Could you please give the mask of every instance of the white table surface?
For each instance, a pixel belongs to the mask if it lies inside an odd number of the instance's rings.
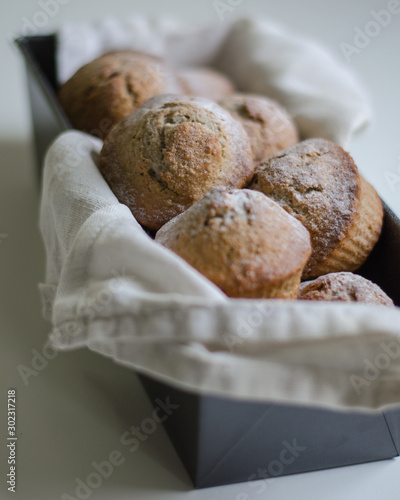
[[[273,479],[256,489],[247,483],[195,491],[161,426],[132,454],[121,448],[119,441],[121,434],[132,425],[137,425],[151,413],[151,408],[134,373],[86,350],[57,355],[24,384],[18,372],[18,366],[32,367],[34,350],[41,351],[49,326],[42,320],[37,285],[44,275],[44,254],[37,225],[38,191],[33,168],[29,110],[22,63],[19,56],[8,42],[9,37],[21,32],[23,26],[35,19],[44,20],[37,13],[47,1],[18,0],[1,4],[0,24],[2,43],[0,48],[2,64],[0,130],[1,164],[0,177],[0,270],[1,350],[0,436],[4,436],[6,423],[5,406],[7,388],[16,388],[18,396],[18,449],[17,492],[14,496],[6,490],[5,443],[1,441],[0,498],[15,498],[31,500],[56,500],[67,494],[76,499],[76,478],[85,479],[93,470],[92,462],[104,461],[114,449],[122,449],[125,460],[89,497],[97,500],[158,499],[264,499],[274,500],[293,497],[299,500],[344,500],[399,499],[400,459]],[[350,65],[361,77],[371,97],[375,114],[373,124],[353,140],[350,150],[362,172],[375,186],[383,198],[400,214],[400,18],[398,13],[360,53],[353,56]],[[223,0],[237,5],[230,16],[250,14],[269,17],[286,24],[296,32],[307,34],[319,39],[344,60],[340,47],[341,42],[353,43],[356,25],[362,29],[373,19],[371,9],[387,8],[389,1],[351,0],[320,1],[316,0]],[[58,11],[40,30],[50,33],[67,20],[89,20],[112,14],[118,16],[139,12],[155,15],[167,14],[193,21],[216,22],[218,18],[212,0],[186,0],[141,2],[134,0],[64,0]],[[392,186],[388,181],[388,172],[398,176],[399,182],[392,175]]]

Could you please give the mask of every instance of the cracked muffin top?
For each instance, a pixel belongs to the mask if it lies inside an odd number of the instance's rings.
[[[248,138],[241,124],[233,119],[230,114],[215,103],[202,98],[171,95],[156,96],[149,100],[115,126],[105,141],[100,157],[99,167],[103,175],[120,202],[128,206],[139,223],[151,230],[156,230],[171,219],[185,210],[198,200],[213,187],[243,188],[250,182],[254,171]]]
[[[222,289],[230,297],[256,297],[297,298],[298,290],[302,271],[311,253],[310,237],[306,229],[293,217],[288,214],[276,203],[260,193],[246,189],[238,190],[229,190],[222,188],[214,188],[199,201],[183,213],[165,224],[156,234],[156,240],[179,255],[200,272]]]
[[[360,176],[352,158],[339,146],[327,140],[321,139],[309,139],[287,149],[258,164],[250,188],[260,191],[270,197],[301,222],[310,232],[313,248],[313,252],[305,270],[304,277],[309,278],[336,271],[354,271],[364,262],[377,240],[381,230],[383,213],[381,201],[373,188]]]
[[[299,141],[298,133],[295,124],[286,111],[277,102],[266,97],[252,94],[237,93],[220,100],[218,103],[232,114],[233,117],[241,122],[247,133],[250,140],[254,161],[260,161],[270,157],[278,152],[295,144]]]
[[[350,272],[341,272],[337,273],[331,273],[320,277],[312,281],[305,282],[300,285],[299,298],[301,300],[337,301],[352,302],[358,302],[394,306],[393,301],[383,292],[379,286],[359,275],[354,274]]]
[[[104,55],[83,66],[62,86],[59,92],[60,102],[73,126],[78,129],[96,135],[102,139],[108,134],[113,125],[129,114],[144,102],[155,95],[170,93],[182,93],[183,89],[173,69],[162,59],[134,51],[119,51]]]

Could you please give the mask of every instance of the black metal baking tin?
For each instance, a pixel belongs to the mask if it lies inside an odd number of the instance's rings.
[[[138,375],[151,401],[169,401],[176,407],[163,423],[175,448],[193,481],[195,488],[201,488],[342,466],[392,458],[400,454],[400,410],[394,410],[371,415],[355,412],[340,412],[297,406],[250,402],[211,396],[201,396],[177,389],[143,375]],[[56,36],[50,35],[19,38],[16,42],[26,62],[28,84],[39,171],[48,145],[61,132],[72,127],[57,101],[56,58]],[[375,282],[400,306],[400,221],[385,204],[384,226],[380,240],[359,273]]]

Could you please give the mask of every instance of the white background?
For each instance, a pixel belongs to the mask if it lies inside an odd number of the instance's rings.
[[[18,458],[17,495],[7,493],[5,481],[5,442],[1,442],[0,498],[15,498],[34,500],[60,500],[65,492],[75,497],[76,478],[85,479],[93,470],[91,463],[105,461],[113,449],[124,451],[125,462],[89,497],[97,500],[148,499],[243,499],[256,498],[273,500],[294,497],[298,500],[374,499],[399,500],[400,459],[275,479],[266,483],[260,494],[246,483],[194,492],[188,478],[161,426],[133,454],[121,447],[119,440],[122,433],[132,425],[139,425],[144,418],[151,415],[151,408],[133,372],[87,351],[81,351],[58,355],[24,384],[16,368],[20,365],[32,368],[33,350],[41,350],[50,326],[42,320],[37,285],[44,275],[44,254],[37,226],[38,191],[32,155],[30,118],[23,66],[19,55],[8,41],[28,24],[44,17],[36,14],[44,9],[37,0],[20,0],[1,4],[0,26],[2,42],[0,48],[2,63],[0,129],[0,268],[1,350],[0,434],[5,435],[5,389],[12,387],[18,391]],[[400,13],[358,54],[354,55],[349,64],[364,82],[373,104],[374,122],[353,140],[350,150],[363,174],[373,183],[383,198],[400,214]],[[268,0],[230,0],[236,6],[225,18],[250,14],[280,21],[297,33],[309,35],[320,40],[347,64],[340,49],[341,42],[354,44],[355,26],[363,29],[372,18],[371,9],[379,10],[387,7],[390,1],[342,0]],[[56,15],[37,31],[52,32],[65,21],[94,20],[106,15],[125,16],[140,13],[177,16],[190,22],[221,22],[211,0],[140,1],[130,0],[64,0]]]

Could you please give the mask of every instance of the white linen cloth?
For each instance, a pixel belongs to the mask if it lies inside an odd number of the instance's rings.
[[[236,398],[316,405],[334,408],[372,410],[400,403],[400,309],[358,304],[326,303],[266,300],[229,299],[216,287],[176,255],[151,239],[136,221],[127,207],[119,203],[98,171],[96,164],[102,142],[81,132],[71,131],[61,135],[49,149],[44,167],[40,222],[47,255],[46,282],[40,285],[45,316],[52,322],[51,343],[60,350],[85,346],[167,383],[199,393],[223,395]],[[260,71],[256,90],[262,92],[261,85],[281,87],[288,100],[304,76],[304,110],[310,113],[312,123],[319,108],[327,138],[336,139],[350,135],[356,126],[365,121],[367,109],[357,86],[344,69],[337,65],[331,76],[338,76],[328,84],[331,62],[318,66],[318,56],[324,52],[306,42],[301,51],[298,40],[263,22],[240,21],[227,28],[223,36],[216,32],[208,38],[209,45],[201,43],[201,53],[194,62],[206,62],[219,51],[229,57],[229,47],[240,52],[241,71],[237,70],[237,79],[253,61]],[[167,24],[165,30],[142,20],[143,30],[133,36],[132,46],[138,49],[137,42],[143,35],[143,49],[149,47],[148,30],[164,39],[154,46],[161,52],[168,41],[168,54],[181,62],[189,59],[184,49],[194,50],[197,34],[187,31],[172,36],[175,31]],[[267,76],[267,67],[274,68],[274,58],[262,60],[260,46],[267,41],[285,44],[281,59],[290,62],[290,49],[301,61],[316,57],[314,81],[302,63],[288,71],[282,67],[274,85]],[[104,39],[108,22],[98,28],[80,27],[98,41],[91,43],[84,56],[91,58],[105,49]],[[69,27],[61,32],[59,52],[61,73],[66,79],[74,64],[66,65],[68,52],[73,61],[73,45],[66,46]],[[333,109],[334,96],[347,119],[339,123],[326,119],[325,112]],[[194,42],[181,45],[185,35]],[[298,94],[293,99],[300,107],[302,102]],[[110,38],[117,27],[111,21]],[[243,86],[251,84],[250,76]]]

